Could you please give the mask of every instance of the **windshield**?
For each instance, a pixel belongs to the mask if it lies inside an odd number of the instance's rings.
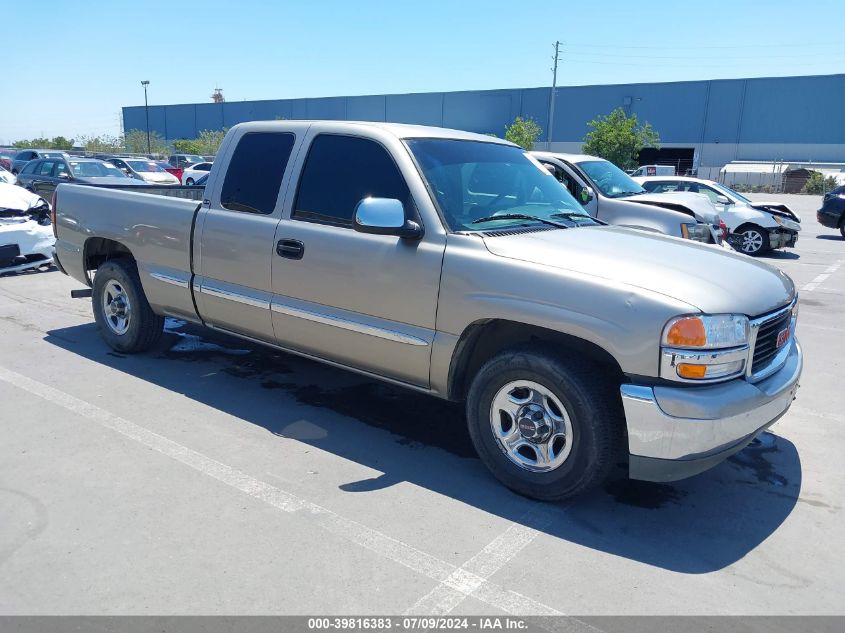
[[[493,143],[447,139],[415,139],[406,141],[418,163],[430,189],[435,197],[444,219],[451,231],[500,229],[512,226],[540,223],[532,219],[496,219],[475,223],[478,219],[511,214],[530,215],[572,226],[597,224],[563,186],[540,163],[521,148]]]
[[[729,196],[740,200],[751,205],[752,201],[751,200],[743,196],[737,192],[719,183],[713,183],[712,186],[721,192]]]
[[[124,173],[109,163],[89,161],[79,162],[72,161],[69,163],[72,172],[75,177],[90,177],[94,178],[99,177],[126,177]]]
[[[133,160],[126,160],[127,164],[136,172],[163,172],[163,169],[153,161]]]
[[[204,162],[204,158],[202,156],[194,155],[186,155],[180,160],[193,164]]]
[[[644,189],[629,176],[611,162],[604,160],[578,162],[577,165],[590,179],[595,187],[605,196],[611,198],[617,198],[644,193]]]

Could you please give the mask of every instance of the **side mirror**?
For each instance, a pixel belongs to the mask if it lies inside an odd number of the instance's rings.
[[[65,180],[69,180],[71,179],[69,174],[65,173],[61,173],[56,175],[57,178]]]
[[[583,206],[587,204],[594,199],[595,195],[593,189],[587,186],[581,189],[580,194],[580,201]]]
[[[382,235],[393,235],[405,239],[421,239],[423,232],[421,226],[416,222],[406,218],[403,204],[397,199],[368,197],[359,201],[354,211],[353,228],[357,231],[364,233]]]
[[[717,203],[723,205],[730,205],[731,203],[730,199],[727,196],[719,194],[721,195],[717,195],[716,200]]]

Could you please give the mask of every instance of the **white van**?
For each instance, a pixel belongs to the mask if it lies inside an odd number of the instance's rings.
[[[676,174],[675,167],[670,165],[645,165],[641,166],[630,174],[632,177],[643,176],[675,176]]]

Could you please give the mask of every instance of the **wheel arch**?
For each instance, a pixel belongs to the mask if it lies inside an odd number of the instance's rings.
[[[449,368],[447,387],[447,398],[458,401],[465,399],[472,378],[486,361],[503,351],[521,345],[533,343],[547,344],[556,348],[589,359],[597,365],[606,369],[613,378],[622,381],[624,374],[617,360],[606,350],[594,342],[572,335],[540,326],[503,319],[484,319],[473,322],[464,329],[454,349]]]
[[[100,266],[107,261],[115,259],[129,259],[136,263],[137,261],[130,249],[120,242],[109,238],[97,237],[93,237],[86,240],[83,247],[83,269],[88,280],[88,285],[92,286],[89,271],[96,270]]]

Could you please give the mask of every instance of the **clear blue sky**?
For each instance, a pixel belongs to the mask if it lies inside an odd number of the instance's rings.
[[[551,83],[552,44],[557,38],[564,42],[558,85],[576,85],[784,75],[845,73],[845,46],[842,42],[842,0],[716,0],[697,2],[651,0],[543,1],[415,0],[207,1],[122,2],[94,0],[3,3],[2,19],[6,56],[0,81],[0,143],[36,136],[118,134],[120,107],[143,104],[142,79],[148,79],[150,104],[207,102],[214,87],[221,87],[228,101],[262,99],[544,86]]]

